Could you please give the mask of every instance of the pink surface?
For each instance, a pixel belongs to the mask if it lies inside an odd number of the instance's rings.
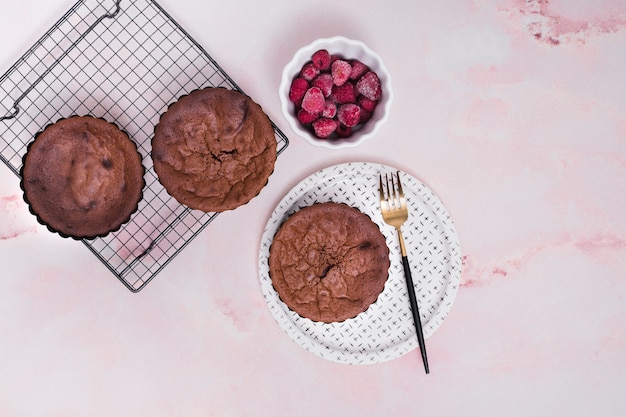
[[[133,295],[80,243],[59,238],[38,225],[21,198],[17,177],[2,164],[0,170],[0,415],[4,417],[41,416],[302,416],[335,415],[347,416],[623,416],[626,412],[626,87],[626,3],[622,1],[568,1],[402,2],[390,7],[379,1],[323,1],[223,2],[218,8],[201,1],[159,1],[254,99],[258,100],[291,140],[265,190],[247,206],[220,216],[142,291]],[[424,375],[418,351],[379,365],[347,366],[320,359],[295,344],[273,320],[260,291],[257,269],[259,242],[265,223],[281,197],[297,182],[321,168],[346,161],[372,161],[397,166],[425,182],[443,201],[455,222],[464,257],[462,284],[449,317],[427,342],[432,374]],[[294,135],[282,117],[277,93],[282,67],[300,46],[337,34],[363,41],[382,56],[391,72],[395,95],[390,118],[376,136],[357,148],[334,151],[314,147]],[[0,19],[0,73],[4,71],[74,3],[70,1],[39,2],[24,0],[18,10],[6,1]]]

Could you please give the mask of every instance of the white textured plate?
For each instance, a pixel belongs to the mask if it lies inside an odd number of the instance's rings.
[[[396,358],[412,350],[418,346],[407,293],[397,236],[394,228],[384,223],[379,207],[378,176],[380,172],[397,172],[395,168],[378,164],[360,162],[336,165],[322,170],[308,177],[290,191],[278,205],[269,219],[262,237],[259,259],[259,269],[262,291],[271,313],[284,331],[299,345],[316,355],[332,361],[349,364],[368,364],[382,362]],[[320,202],[329,201],[348,204],[367,214],[380,228],[386,238],[390,251],[391,264],[387,283],[377,301],[367,310],[356,317],[340,323],[320,323],[301,317],[292,311],[281,301],[272,284],[268,267],[269,250],[275,233],[286,218],[301,208]],[[461,258],[459,242],[452,220],[440,200],[423,183],[406,173],[399,172],[410,210],[409,218],[403,229],[422,322],[424,336],[428,338],[439,327],[451,308],[459,286],[461,267]]]

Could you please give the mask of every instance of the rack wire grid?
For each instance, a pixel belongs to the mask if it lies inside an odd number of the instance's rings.
[[[57,120],[77,114],[90,114],[113,122],[127,132],[137,145],[146,169],[143,197],[138,210],[120,230],[105,237],[82,241],[132,293],[140,291],[218,215],[189,209],[170,197],[159,182],[153,169],[150,154],[154,127],[167,106],[184,94],[203,87],[223,87],[243,92],[210,55],[154,0],[84,0],[78,2],[19,59],[0,79],[0,158],[19,178],[23,155],[36,133]],[[279,155],[288,145],[288,139],[273,122]]]

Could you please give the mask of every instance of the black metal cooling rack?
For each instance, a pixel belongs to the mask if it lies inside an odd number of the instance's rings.
[[[128,133],[137,144],[146,168],[144,195],[137,213],[120,230],[105,237],[82,241],[130,291],[138,292],[149,282],[196,236],[216,217],[218,213],[206,213],[189,209],[170,197],[160,184],[152,167],[150,143],[156,123],[169,104],[195,89],[210,86],[241,90],[209,54],[154,0],[84,0],[77,3],[0,78],[0,159],[18,176],[27,147],[37,132],[50,123],[75,114],[90,114],[114,122]],[[288,138],[274,125],[279,154],[288,146]]]

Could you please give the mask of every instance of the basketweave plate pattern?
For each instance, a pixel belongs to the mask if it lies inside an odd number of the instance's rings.
[[[386,165],[363,162],[352,162],[329,167],[309,176],[288,192],[276,207],[268,221],[262,237],[259,258],[259,272],[262,291],[271,313],[282,329],[301,347],[322,358],[345,364],[370,364],[383,362],[400,357],[418,346],[409,303],[397,235],[394,228],[383,222],[378,189],[379,173],[395,173],[397,169]],[[367,310],[356,317],[339,323],[320,323],[301,317],[292,311],[281,301],[272,284],[268,266],[269,252],[274,235],[286,218],[303,207],[328,201],[348,204],[368,215],[385,236],[390,252],[389,278],[378,300]],[[409,218],[402,228],[406,244],[425,337],[430,337],[441,324],[451,309],[459,286],[461,267],[461,255],[459,241],[452,220],[443,204],[429,188],[417,179],[405,172],[399,171],[410,212]]]

